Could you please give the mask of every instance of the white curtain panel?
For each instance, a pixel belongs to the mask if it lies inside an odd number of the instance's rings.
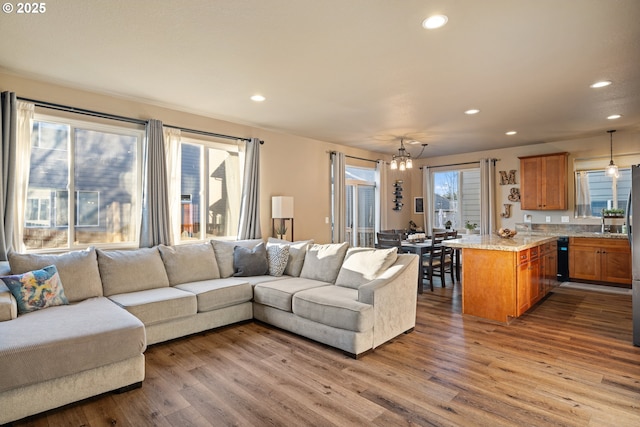
[[[576,171],[575,175],[576,189],[576,197],[575,216],[585,218],[592,216],[591,205],[590,192],[588,178],[588,171]]]
[[[480,190],[481,206],[480,233],[484,235],[490,234],[496,231],[496,210],[495,206],[496,200],[496,180],[495,159],[485,158],[480,160]]]
[[[426,234],[430,235],[431,233],[434,208],[433,193],[431,172],[429,167],[425,166],[422,169],[422,192],[423,200],[424,216],[423,214],[424,222],[424,229]]]
[[[331,168],[332,178],[331,182],[332,200],[332,243],[340,243],[346,241],[346,180],[345,176],[346,172],[346,162],[344,153],[336,152],[331,152]]]
[[[17,133],[16,156],[16,175],[15,200],[20,202],[15,204],[15,213],[13,217],[13,228],[14,230],[12,242],[13,248],[16,252],[24,252],[26,248],[24,244],[24,223],[30,168],[31,146],[31,137],[35,107],[32,103],[17,101]]]
[[[376,206],[375,208],[378,213],[376,216],[376,231],[378,232],[388,228],[388,215],[389,197],[390,191],[388,191],[388,178],[386,162],[382,160],[378,160],[376,163]]]
[[[227,236],[232,236],[236,234],[238,230],[237,223],[239,225],[242,187],[242,178],[245,156],[245,149],[246,145],[242,140],[238,140],[238,147],[239,151],[238,156],[229,155],[225,161],[226,180],[225,181],[228,202],[227,207],[224,235]]]
[[[168,198],[170,225],[170,234],[172,242],[177,242],[180,240],[181,226],[181,132],[179,129],[163,127],[163,132],[165,148],[165,153],[168,181]]]

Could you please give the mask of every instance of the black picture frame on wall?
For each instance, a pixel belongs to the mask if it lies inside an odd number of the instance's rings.
[[[422,197],[414,197],[414,214],[423,214],[424,212],[424,201]]]

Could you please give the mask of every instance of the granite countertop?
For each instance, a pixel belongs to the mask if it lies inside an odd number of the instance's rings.
[[[603,233],[599,232],[579,231],[565,231],[561,232],[557,231],[552,232],[532,231],[531,232],[525,231],[519,231],[519,235],[526,236],[540,236],[563,237],[583,237],[596,238],[619,239],[623,239],[628,240],[627,234],[619,233],[609,233],[607,232]]]
[[[458,239],[444,241],[442,245],[455,248],[465,248],[510,251],[515,252],[537,246],[549,242],[555,241],[558,236],[543,235],[541,232],[538,236],[533,233],[520,233],[512,238],[505,239],[495,235],[463,235]]]

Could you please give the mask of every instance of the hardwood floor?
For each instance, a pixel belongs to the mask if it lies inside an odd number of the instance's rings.
[[[527,313],[507,326],[460,315],[459,286],[442,288],[437,285],[434,294],[427,290],[418,297],[417,328],[355,361],[336,350],[260,323],[250,322],[150,347],[146,353],[147,375],[142,388],[121,394],[107,394],[19,422],[15,426],[309,426],[408,425],[431,426],[640,426],[640,349],[631,345],[631,296],[558,288]]]

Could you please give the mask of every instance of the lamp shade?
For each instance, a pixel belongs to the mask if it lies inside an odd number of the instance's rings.
[[[273,196],[272,199],[272,218],[294,218],[294,201],[293,197],[287,196]]]

